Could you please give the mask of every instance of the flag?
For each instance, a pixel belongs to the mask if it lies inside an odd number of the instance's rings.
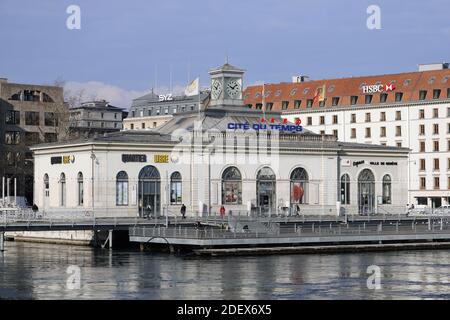
[[[325,97],[326,85],[324,85],[322,86],[317,88],[316,93],[313,100],[313,103],[317,101],[321,102],[324,101],[325,101]]]
[[[185,90],[185,95],[188,96],[192,96],[199,95],[199,78],[197,78],[194,80],[189,84],[188,85]]]
[[[262,93],[262,109],[264,113],[266,112],[265,97],[265,85],[263,82]]]

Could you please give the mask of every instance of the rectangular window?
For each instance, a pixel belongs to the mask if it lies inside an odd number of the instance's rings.
[[[323,100],[321,101],[319,101],[319,107],[321,108],[325,107],[325,102],[327,101]]]
[[[433,111],[433,118],[439,118],[439,109],[438,108],[434,108]]]
[[[44,140],[46,143],[50,143],[58,141],[57,140],[57,134],[55,133],[45,133],[44,136]]]
[[[325,123],[325,116],[320,116],[320,125],[324,125]]]
[[[45,112],[44,117],[44,125],[47,126],[57,127],[58,125],[58,119],[55,113],[51,112]]]
[[[450,134],[450,123],[448,123],[447,126],[447,133]]]
[[[399,149],[400,148],[402,147],[402,142],[397,142],[396,145]]]
[[[338,122],[338,115],[333,115],[333,124],[337,124]]]
[[[272,102],[268,102],[267,104],[266,102],[266,110],[270,111],[271,110],[273,109],[273,103]]]
[[[419,160],[420,164],[420,171],[426,171],[426,161],[425,159],[421,159]]]
[[[9,110],[5,113],[5,123],[8,124],[12,125],[16,125],[20,124],[20,113],[19,111]]]
[[[117,119],[117,113],[114,113],[114,119]]]
[[[357,129],[353,128],[351,130],[351,138],[356,138],[356,130]]]
[[[365,116],[365,122],[371,122],[371,113],[366,113]]]
[[[26,132],[25,135],[25,144],[28,146],[38,144],[40,141],[40,136],[39,132]]]
[[[380,121],[382,122],[386,121],[386,112],[380,112]]]
[[[104,117],[104,113],[102,111],[101,116],[102,120]]]
[[[380,103],[385,103],[387,100],[388,94],[386,93],[381,93],[380,96]]]
[[[358,100],[358,96],[351,96],[351,105],[356,105]]]
[[[307,108],[312,108],[313,104],[313,99],[308,99],[307,102]]]
[[[426,188],[426,179],[425,177],[421,177],[420,180],[420,188],[421,190],[425,190]]]
[[[333,130],[333,136],[337,138],[338,138],[338,130]]]
[[[396,111],[395,121],[396,120],[401,120],[401,111]]]
[[[433,169],[435,171],[439,171],[440,169],[440,163],[439,158],[435,158],[433,161],[434,164]]]
[[[145,129],[145,123],[141,123],[141,128],[144,129]]]
[[[134,124],[130,124],[130,129],[133,130],[134,128]]]
[[[157,126],[157,122],[153,122],[153,128],[156,128]]]
[[[16,131],[9,131],[5,132],[5,144],[10,145],[15,145],[20,144],[21,140],[21,137],[20,132]]]
[[[434,177],[434,189],[440,189],[440,178],[438,177]]]
[[[27,125],[31,125],[38,126],[39,124],[39,112],[25,112],[25,124]]]
[[[401,102],[403,97],[403,93],[401,92],[397,92],[395,95],[395,101],[397,102]]]
[[[282,101],[282,110],[287,110],[289,105],[289,101]]]
[[[299,100],[295,100],[294,103],[294,109],[300,109],[301,105],[301,102],[303,101]]]
[[[247,104],[247,106],[250,110],[252,108],[252,104]],[[183,108],[185,108],[184,106]],[[183,109],[183,111],[184,111],[184,110]]]
[[[325,131],[323,130],[321,130],[320,133],[321,135],[325,135]]]
[[[447,117],[450,117],[450,107],[447,107]]]
[[[350,122],[352,123],[356,123],[356,114],[351,114],[351,118]]]
[[[426,125],[423,124],[419,125],[419,135],[425,135],[425,126]]]
[[[401,136],[402,134],[401,126],[396,126],[396,136]]]
[[[312,125],[312,117],[307,117],[307,125]]]
[[[372,101],[373,96],[371,95],[365,95],[365,104],[370,104]]]
[[[135,111],[132,111],[132,117],[135,117]]]
[[[433,124],[433,134],[439,134],[439,124]]]
[[[380,137],[386,137],[386,127],[381,127],[380,130]]]
[[[426,152],[425,143],[425,141],[420,141],[419,144],[419,152]]]
[[[433,151],[438,152],[440,148],[439,147],[439,140],[435,140],[434,142],[433,140]]]
[[[439,89],[434,89],[433,92],[433,99],[438,99],[440,98],[441,90]]]
[[[262,103],[256,103],[256,107],[255,105],[256,109],[257,110],[262,110]]]
[[[371,136],[371,128],[366,128],[365,131],[365,136],[366,138],[370,138]]]
[[[424,109],[420,109],[419,111],[419,115],[418,118],[420,119],[424,119],[425,117],[425,111]]]
[[[419,93],[419,100],[424,100],[426,99],[427,91],[428,90],[420,90]]]
[[[448,88],[447,91],[447,98],[450,98],[450,88]]]
[[[332,100],[332,106],[338,106],[339,102],[339,99],[341,98],[337,97],[333,97]]]

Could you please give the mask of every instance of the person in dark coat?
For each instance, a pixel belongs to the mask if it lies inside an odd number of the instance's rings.
[[[181,216],[182,214],[182,219],[185,219],[186,217],[186,207],[183,203],[180,210]]]

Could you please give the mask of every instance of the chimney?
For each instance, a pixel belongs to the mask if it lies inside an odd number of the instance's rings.
[[[445,62],[443,63],[439,63],[423,64],[419,64],[419,72],[426,71],[439,70],[448,69],[449,65],[449,63],[445,63]]]
[[[300,83],[308,81],[309,77],[305,75],[297,75],[292,77],[292,83]]]

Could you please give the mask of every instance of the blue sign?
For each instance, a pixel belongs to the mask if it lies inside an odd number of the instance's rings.
[[[252,129],[256,131],[265,130],[275,130],[283,132],[301,132],[303,131],[303,127],[299,125],[285,124],[258,124],[258,123],[250,125],[249,123],[228,123],[228,129],[231,130],[248,130]]]

